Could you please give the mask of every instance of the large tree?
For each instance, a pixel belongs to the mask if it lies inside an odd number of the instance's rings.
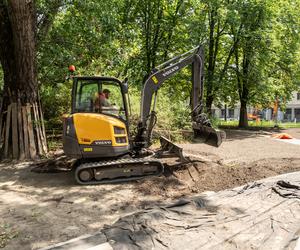
[[[236,45],[234,51],[234,58],[232,68],[236,75],[236,85],[235,87],[238,93],[240,104],[240,112],[239,127],[248,127],[247,106],[250,104],[256,104],[253,100],[257,97],[259,92],[266,90],[265,86],[267,82],[266,80],[267,64],[270,52],[268,48],[270,41],[267,34],[268,28],[267,24],[270,19],[270,14],[268,10],[266,2],[246,1],[238,1],[232,6],[237,12],[236,21],[231,23],[231,36]]]
[[[33,159],[47,152],[46,140],[41,109],[39,102],[36,60],[37,30],[35,2],[32,0],[0,0],[0,59],[4,75],[3,103],[0,118],[1,152],[2,158],[7,158],[20,159],[29,158]]]

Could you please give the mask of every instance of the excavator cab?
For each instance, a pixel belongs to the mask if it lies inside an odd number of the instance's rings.
[[[71,114],[64,117],[64,134],[63,143],[65,154],[79,159],[84,158],[108,158],[121,156],[129,152],[128,127],[128,113],[126,99],[126,88],[121,81],[115,78],[107,77],[74,77],[73,81],[72,100],[72,107]]]
[[[100,113],[115,116],[125,121],[127,120],[127,116],[125,104],[124,88],[118,79],[113,78],[93,77],[76,77],[74,80],[73,92],[72,109],[72,113],[86,112],[91,113]]]

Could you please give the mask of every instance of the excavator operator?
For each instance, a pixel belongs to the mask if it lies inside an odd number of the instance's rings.
[[[96,93],[96,97],[94,102],[94,106],[95,112],[100,112],[102,111],[102,107],[110,107],[111,105],[108,99],[109,99],[110,95],[110,91],[108,89],[104,89],[102,92]]]
[[[111,105],[111,104],[108,99],[109,99],[110,95],[110,91],[108,89],[104,89],[103,91],[103,95],[101,96],[100,97],[100,102],[103,107],[110,107]]]

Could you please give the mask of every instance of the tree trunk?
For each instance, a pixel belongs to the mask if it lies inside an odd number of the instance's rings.
[[[240,73],[239,60],[239,51],[240,51],[238,47],[236,47],[235,51],[234,49],[236,68],[236,73],[238,90],[240,102],[240,112],[239,123],[239,127],[244,128],[248,127],[247,105],[249,98],[249,91],[247,86],[248,82],[248,75],[249,65],[250,61],[249,61],[244,54],[243,59],[243,63],[242,74]]]
[[[206,103],[206,111],[208,115],[212,115],[212,107],[213,101],[214,99],[212,95],[209,95],[207,92]]]
[[[239,123],[239,127],[244,128],[248,127],[248,123],[247,110],[247,103],[245,101],[241,100],[240,115]]]
[[[208,62],[207,74],[206,83],[206,109],[208,114],[211,115],[211,109],[214,98],[213,91],[215,64],[214,57],[215,59],[215,53],[218,53],[214,50],[215,46],[215,40],[214,36],[215,28],[215,16],[216,14],[214,9],[212,9],[209,13],[209,41]]]
[[[35,159],[38,155],[42,155],[47,153],[46,139],[43,124],[41,108],[39,105],[36,63],[36,37],[35,8],[33,0],[22,1],[16,0],[0,0],[0,59],[4,74],[4,80],[3,103],[0,118],[0,136],[0,142],[3,141],[1,149],[3,158],[24,159],[24,158]]]

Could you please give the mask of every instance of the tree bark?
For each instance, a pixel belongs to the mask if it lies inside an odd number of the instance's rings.
[[[248,127],[248,123],[247,110],[247,103],[245,101],[241,100],[240,112],[239,127],[244,128]]]
[[[206,103],[206,111],[208,115],[212,115],[212,106],[214,99],[213,95],[212,95],[208,93],[207,92]]]
[[[215,37],[214,32],[215,34],[215,27],[216,21],[215,19],[216,15],[216,11],[217,10],[213,9],[209,12],[209,40],[208,61],[207,75],[206,84],[206,109],[208,114],[211,115],[211,109],[214,97],[213,92],[214,77],[215,65],[215,60],[217,51],[215,51]]]
[[[2,25],[0,33],[1,53],[0,58],[4,73],[4,98],[9,99],[10,102],[17,102],[19,98],[22,104],[29,102],[33,103],[33,102],[37,101],[37,78],[36,65],[35,18],[34,5],[33,1],[25,1],[9,0],[6,7],[5,1],[2,0],[1,12],[5,14],[0,16]]]
[[[46,138],[40,136],[38,132],[43,122],[40,118],[41,108],[34,108],[38,103],[38,90],[36,60],[36,18],[34,0],[21,1],[17,0],[0,0],[0,59],[4,74],[4,80],[3,103],[1,112],[1,116],[5,116],[6,119],[0,119],[6,122],[6,126],[0,126],[4,128],[5,140],[3,147],[7,150],[5,158],[21,159],[29,155],[24,153],[23,148],[28,147],[32,149],[30,152],[30,158],[33,159],[40,155],[47,153]],[[28,112],[24,115],[22,112],[26,106]],[[29,145],[22,145],[30,138]],[[43,150],[36,151],[35,148],[42,148]],[[39,142],[36,138],[42,138]]]
[[[249,98],[249,91],[247,86],[247,82],[249,62],[245,56],[243,56],[242,70],[242,74],[240,71],[239,60],[239,52],[240,50],[237,46],[234,52],[235,56],[236,71],[237,83],[237,85],[240,102],[240,112],[239,123],[239,127],[244,128],[248,127],[247,106],[247,105]]]

